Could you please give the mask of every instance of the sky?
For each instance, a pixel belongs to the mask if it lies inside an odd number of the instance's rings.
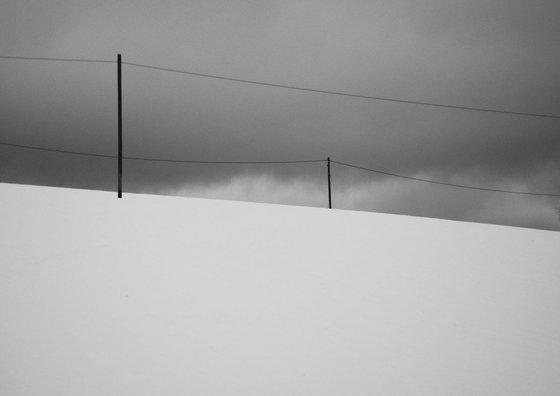
[[[560,234],[556,232],[373,213],[190,198],[132,194],[120,201],[110,192],[32,186],[1,183],[0,188],[0,251],[0,394],[5,395],[95,396],[100,395],[305,395],[424,395],[547,396],[560,394],[560,287]]]
[[[60,57],[112,60],[121,52],[123,61],[255,81],[372,96],[528,113],[560,115],[560,57],[558,49],[560,5],[557,1],[482,0],[362,1],[159,1],[50,1],[4,0],[0,6],[0,56]],[[401,175],[486,188],[559,194],[560,139],[558,119],[440,108],[295,91],[178,74],[123,65],[124,156],[217,161],[272,161],[333,158],[338,161]],[[117,117],[116,65],[112,63],[63,63],[0,59],[0,142],[76,151],[116,155]],[[332,164],[333,207],[558,230],[560,198],[505,194],[452,188],[386,176]],[[266,166],[170,164],[126,161],[123,174],[125,191],[243,200],[324,207],[328,204],[325,163]],[[106,190],[116,189],[116,161],[4,147],[0,147],[0,181]]]

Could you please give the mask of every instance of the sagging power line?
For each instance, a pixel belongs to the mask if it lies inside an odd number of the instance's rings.
[[[279,164],[315,163],[320,162],[327,162],[323,159],[295,160],[275,161],[218,161],[196,160],[165,159],[161,158],[132,157],[127,156],[123,156],[124,160],[156,162],[178,163],[195,164],[223,164],[238,165]],[[24,145],[5,142],[0,142],[0,145],[8,146],[32,150],[84,156],[118,159],[118,155],[111,155],[65,150],[55,149],[36,146]]]
[[[560,197],[560,194],[550,193],[533,192],[515,191],[502,189],[481,187],[451,183],[409,176],[360,166],[335,160],[330,158],[324,159],[311,159],[295,160],[273,161],[218,161],[196,160],[186,160],[139,157],[132,157],[122,156],[123,160],[155,162],[181,163],[190,164],[211,164],[234,165],[262,165],[316,163],[322,163],[335,164],[343,166],[380,174],[387,176],[406,179],[414,181],[457,188],[500,193],[523,195],[554,197]],[[0,145],[33,150],[83,156],[98,157],[117,159],[119,156],[57,149],[17,144],[5,142],[0,142]],[[329,187],[330,185],[330,168],[329,170]]]
[[[370,100],[424,106],[477,112],[481,112],[501,114],[518,116],[556,119],[560,119],[560,115],[540,113],[516,111],[494,109],[485,107],[465,106],[416,100],[383,97],[320,89],[311,88],[292,85],[282,84],[230,77],[226,76],[203,73],[177,69],[123,61],[122,64],[136,67],[199,77],[222,80],[239,83],[271,87],[292,90],[315,93]],[[117,63],[113,60],[61,58],[37,57],[11,56],[0,56],[0,59],[66,62],[108,63]]]
[[[240,83],[257,85],[278,88],[301,91],[324,94],[346,97],[389,102],[435,107],[462,110],[503,114],[522,116],[547,118],[560,119],[560,115],[556,115],[537,113],[512,111],[477,107],[462,106],[422,101],[418,101],[392,98],[364,95],[335,91],[309,88],[297,86],[280,84],[228,77],[182,70],[154,66],[128,62],[123,62],[123,64],[137,67],[182,74],[200,77],[223,80]]]
[[[0,56],[0,59],[15,60],[26,60],[41,61],[64,62],[73,62],[96,63],[117,63],[113,60],[88,59],[74,58],[66,58],[44,57],[35,57],[13,56]]]
[[[334,160],[331,160],[331,162],[339,165],[384,175],[392,177],[401,178],[421,182],[451,187],[475,190],[492,192],[514,194],[539,196],[560,197],[560,194],[541,193],[531,192],[525,192],[508,190],[500,189],[479,187],[438,181],[427,179],[407,176],[388,172],[364,167]]]

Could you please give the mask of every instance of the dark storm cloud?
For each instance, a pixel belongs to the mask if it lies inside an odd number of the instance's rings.
[[[558,48],[560,5],[555,1],[361,1],[347,2],[289,1],[269,3],[245,1],[158,2],[138,1],[65,2],[7,1],[0,6],[0,52],[12,55],[53,56],[112,59],[120,51],[128,61],[276,83],[370,95],[538,113],[560,114],[560,63]],[[340,160],[387,171],[489,187],[509,187],[550,192],[560,191],[557,175],[560,147],[558,120],[425,107],[336,97],[185,76],[125,66],[125,155],[162,158],[234,160],[273,160],[335,157]],[[2,140],[81,151],[115,154],[116,96],[114,65],[45,64],[1,61]],[[207,197],[209,191],[224,191],[236,196],[252,189],[251,177],[272,192],[274,182],[285,186],[285,196],[314,196],[316,187],[324,182],[324,166],[248,167],[194,166],[126,162],[126,187],[135,191],[199,193]],[[114,162],[98,159],[71,158],[1,148],[2,180],[112,189]],[[338,187],[368,190],[370,182],[383,189],[383,177],[339,169]],[[421,211],[402,184],[385,190],[386,195],[405,201],[395,211],[438,216],[433,211]],[[453,198],[439,217],[479,219]],[[347,207],[376,210],[374,206],[344,196]],[[418,202],[435,201],[428,193],[414,193]],[[496,199],[483,197],[476,200],[478,208]],[[267,195],[252,188],[253,197]]]

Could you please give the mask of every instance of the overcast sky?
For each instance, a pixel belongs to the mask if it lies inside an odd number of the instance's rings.
[[[3,0],[0,6],[0,56],[62,57],[114,60],[119,52],[125,61],[237,78],[372,96],[542,114],[560,115],[560,4],[557,0],[525,1],[518,0],[312,1],[157,1],[55,1]],[[128,156],[201,160],[266,160],[333,159],[397,174],[489,188],[560,194],[560,119],[439,108],[333,96],[176,74],[124,65],[124,152]],[[0,142],[115,155],[117,127],[116,64],[59,63],[0,59]],[[559,230],[558,198],[520,196],[452,188],[394,178],[333,165],[333,205],[338,208],[376,211]],[[126,161],[124,172],[124,191],[208,197],[319,206],[327,206],[325,163],[271,166],[179,165]],[[2,181],[98,189],[115,189],[117,164],[113,160],[47,153],[0,146],[0,177]]]

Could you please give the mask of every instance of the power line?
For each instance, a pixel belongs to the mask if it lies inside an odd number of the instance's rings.
[[[41,147],[16,144],[4,142],[0,142],[0,145],[8,146],[26,149],[58,153],[67,154],[96,157],[111,158],[117,158],[117,156],[100,154],[73,151],[56,149],[47,148]]]
[[[34,57],[12,56],[0,56],[0,59],[23,60],[47,61],[62,62],[73,62],[96,63],[116,63],[116,61],[110,60],[91,59],[69,58],[63,58],[41,57]]]
[[[123,157],[123,159],[128,160],[146,161],[163,162],[180,163],[203,164],[237,164],[241,165],[264,164],[287,164],[308,163],[312,163],[325,162],[327,161],[322,159],[300,160],[272,161],[214,161],[192,160],[186,160],[164,159],[145,158],[135,157]]]
[[[153,162],[181,163],[202,164],[225,164],[238,165],[281,164],[313,163],[321,162],[325,162],[328,160],[321,159],[299,160],[275,161],[213,161],[191,160],[166,159],[156,158],[133,157],[122,156],[124,160],[146,161]],[[75,155],[97,157],[117,159],[119,156],[84,152],[54,149],[42,147],[16,144],[4,142],[0,142],[0,145],[8,146],[33,150]]]
[[[194,76],[208,78],[223,80],[240,83],[264,86],[308,92],[371,100],[407,104],[471,111],[532,117],[560,119],[560,115],[537,113],[512,111],[478,107],[461,106],[423,101],[418,101],[374,96],[327,90],[309,88],[290,85],[280,84],[215,75],[162,67],[129,62],[121,62],[124,64],[131,66]],[[0,56],[0,59],[25,60],[68,62],[109,63],[117,63],[113,60],[67,58],[37,57],[9,56]]]
[[[426,179],[407,176],[363,167],[355,165],[337,161],[331,159],[331,162],[344,166],[362,170],[372,172],[389,176],[422,182],[465,189],[479,190],[484,191],[513,194],[526,195],[539,196],[560,197],[560,194],[541,193],[529,192],[514,191],[508,190],[487,188],[464,185],[459,184],[449,183]]]
[[[487,188],[457,184],[407,176],[378,170],[355,165],[330,159],[330,162],[344,166],[394,177],[432,184],[475,190],[503,193],[537,196],[560,197],[560,194],[526,192]],[[296,160],[280,161],[213,161],[168,159],[137,157],[123,157],[124,160],[130,160],[156,162],[203,164],[219,164],[242,165],[277,164],[319,163],[329,161],[325,159]],[[109,155],[47,148],[43,147],[23,145],[4,142],[0,142],[1,145],[26,149],[75,155],[108,158],[114,159],[119,158],[115,155]]]
[[[223,80],[241,83],[280,88],[301,91],[348,97],[380,101],[436,107],[471,111],[493,113],[533,117],[560,119],[560,115],[525,112],[521,112],[502,110],[486,108],[462,106],[421,101],[417,101],[365,95],[334,91],[308,88],[296,86],[272,83],[243,79],[207,74],[175,69],[154,66],[128,62],[121,62],[124,64],[137,67],[169,72],[184,74],[193,76]]]

